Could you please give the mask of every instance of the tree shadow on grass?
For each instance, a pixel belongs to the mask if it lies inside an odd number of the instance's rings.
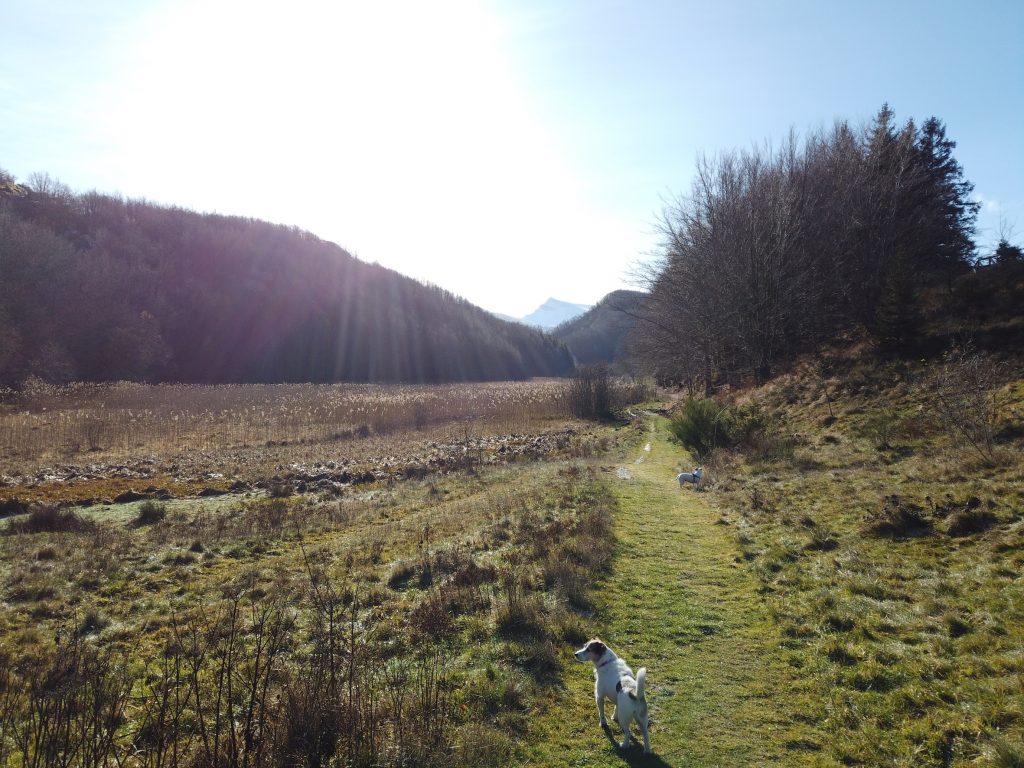
[[[615,736],[610,725],[602,726],[605,735],[618,755],[626,765],[641,768],[670,768],[670,765],[655,753],[649,754],[643,754],[643,737],[637,738],[637,734],[632,734],[632,743],[628,748],[622,749],[619,745],[619,741]]]

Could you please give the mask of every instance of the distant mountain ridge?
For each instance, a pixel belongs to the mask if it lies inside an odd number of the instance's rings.
[[[563,301],[553,298],[549,298],[536,310],[520,319],[523,323],[547,329],[553,328],[584,313],[590,309],[590,305],[578,304]]]
[[[39,190],[18,183],[0,168],[0,385],[16,385],[33,375],[52,382],[126,380],[201,383],[256,382],[432,382],[517,379],[568,374],[574,364],[564,344],[537,329],[505,321],[440,288],[428,286],[386,268],[362,262],[338,246],[298,229],[251,219],[199,213],[94,193],[79,195],[49,178]]]
[[[646,294],[641,292],[626,290],[617,290],[607,295],[586,312],[563,323],[551,332],[568,346],[578,365],[595,363],[624,364],[628,356],[629,337],[635,325],[635,316]]]

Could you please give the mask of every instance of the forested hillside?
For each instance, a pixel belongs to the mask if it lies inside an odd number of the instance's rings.
[[[635,291],[619,290],[608,294],[597,304],[586,312],[561,324],[551,332],[566,344],[579,364],[608,363],[623,363],[628,353],[627,347],[629,336],[635,325],[637,312],[645,294]]]
[[[900,354],[940,351],[954,339],[925,338],[924,329],[941,327],[941,318],[973,311],[971,270],[977,266],[973,232],[978,206],[941,121],[933,117],[918,126],[912,119],[898,126],[893,111],[885,104],[868,127],[857,129],[844,121],[800,139],[792,134],[776,148],[752,149],[700,161],[690,194],[667,209],[662,220],[663,250],[650,275],[651,298],[644,305],[638,333],[638,354],[659,377],[709,387],[716,382],[747,377],[763,382],[797,354],[849,332],[870,336],[881,351]],[[1012,314],[1012,297],[1004,290],[983,300],[992,310],[998,304]],[[1004,242],[999,248],[1001,268],[1019,260],[1019,250]]]
[[[201,382],[426,382],[517,379],[565,374],[573,367],[570,355],[561,343],[537,330],[501,320],[438,287],[426,286],[386,268],[361,262],[339,247],[298,229],[242,218],[204,214],[96,193],[76,194],[43,174],[21,185],[0,170],[0,385],[18,384],[31,374],[52,382],[126,380]]]

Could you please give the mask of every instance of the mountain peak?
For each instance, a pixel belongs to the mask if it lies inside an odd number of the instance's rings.
[[[589,305],[570,303],[551,297],[533,312],[521,318],[521,322],[547,329],[552,328],[587,311],[590,307]]]

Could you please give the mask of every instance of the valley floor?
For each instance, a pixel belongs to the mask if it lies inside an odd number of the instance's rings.
[[[815,691],[784,663],[778,649],[781,638],[758,594],[758,581],[740,559],[731,528],[720,525],[706,495],[680,486],[673,480],[686,454],[668,440],[664,419],[651,423],[650,443],[621,455],[614,488],[620,504],[614,527],[620,549],[612,573],[596,588],[597,608],[593,623],[602,638],[634,667],[647,666],[652,721],[651,736],[655,756],[644,757],[638,745],[623,753],[598,725],[593,700],[593,678],[589,664],[567,669],[565,688],[552,698],[532,732],[534,743],[527,747],[526,765],[618,766],[622,765],[689,766],[818,765],[821,735],[801,717]],[[612,737],[622,739],[617,725],[612,722]]]

